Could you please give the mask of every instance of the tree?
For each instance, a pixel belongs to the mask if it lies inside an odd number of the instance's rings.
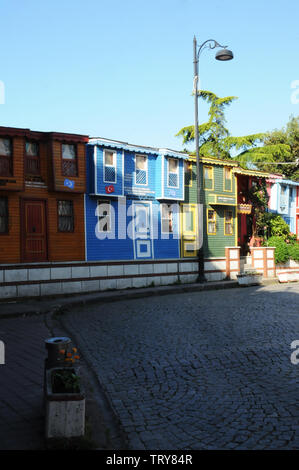
[[[258,166],[261,162],[270,162],[277,161],[277,158],[288,158],[290,155],[290,147],[284,141],[273,140],[273,142],[267,142],[268,134],[262,133],[235,137],[230,135],[229,131],[226,126],[225,109],[238,97],[232,96],[221,98],[209,91],[198,92],[200,98],[210,103],[209,115],[209,119],[206,123],[199,125],[199,151],[201,155],[206,156],[223,159],[232,159],[232,152],[236,161],[246,168],[254,165]],[[182,128],[176,135],[183,138],[183,144],[194,141],[194,125]],[[271,166],[270,172],[278,171]],[[298,145],[297,149],[299,152],[299,142]]]
[[[275,147],[276,151],[274,160],[269,160],[267,161],[282,162],[282,164],[271,165],[266,162],[267,159],[258,158],[254,155],[251,159],[256,165],[260,169],[274,173],[284,174],[288,178],[299,182],[299,116],[295,117],[291,116],[286,126],[280,130],[275,130],[266,134],[264,140],[264,152],[267,153],[267,152],[271,153],[271,149]],[[290,161],[290,165],[286,164]]]

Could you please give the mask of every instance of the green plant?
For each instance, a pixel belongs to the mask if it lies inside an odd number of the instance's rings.
[[[297,243],[293,243],[295,244],[290,244],[288,247],[288,251],[290,258],[296,261],[299,261],[299,244]]]
[[[280,237],[285,241],[288,237],[290,233],[289,228],[289,226],[281,216],[277,215],[276,215],[270,219],[270,228],[271,236]]]
[[[75,373],[73,369],[63,369],[61,370],[53,371],[52,376],[53,393],[80,393],[80,377]]]
[[[275,247],[275,263],[277,264],[284,263],[290,259],[290,256],[288,246],[286,242],[281,237],[275,236],[273,236],[268,239],[267,244],[268,246],[272,246]]]

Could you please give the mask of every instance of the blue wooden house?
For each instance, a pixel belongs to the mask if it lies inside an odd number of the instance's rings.
[[[299,188],[299,183],[288,179],[280,178],[275,175],[271,175],[267,181],[269,190],[270,201],[269,199],[269,208],[271,212],[276,213],[282,217],[290,227],[290,232],[296,233],[296,208],[297,192],[297,188]]]
[[[171,259],[180,257],[180,208],[179,203],[184,200],[184,161],[188,158],[188,154],[167,149],[139,146],[117,141],[100,138],[92,138],[87,146],[87,191],[85,199],[86,261]]]

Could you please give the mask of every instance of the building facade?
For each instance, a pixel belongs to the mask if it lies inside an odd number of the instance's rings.
[[[50,132],[39,132],[23,129],[0,127],[0,263],[36,263],[51,261],[85,260],[84,213],[84,195],[86,188],[85,163],[85,146],[89,137],[71,134]]]
[[[299,183],[294,181],[271,175],[267,180],[269,188],[269,210],[281,216],[289,226],[291,232],[297,234],[297,238],[299,238],[298,222],[299,218],[298,195]]]
[[[86,254],[86,261],[107,260],[131,260],[176,259],[180,257],[180,209],[179,204],[184,198],[184,160],[188,157],[185,153],[151,147],[146,147],[100,138],[90,140],[87,146],[87,192],[85,196]]]

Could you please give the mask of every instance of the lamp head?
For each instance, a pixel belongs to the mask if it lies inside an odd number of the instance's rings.
[[[218,60],[223,61],[227,61],[233,59],[234,56],[233,55],[232,51],[231,51],[227,49],[220,49],[216,54],[215,58]]]

